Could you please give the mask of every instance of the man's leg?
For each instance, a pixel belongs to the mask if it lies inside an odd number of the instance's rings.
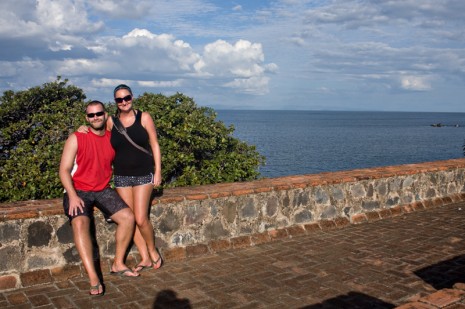
[[[71,222],[73,233],[75,245],[78,251],[89,278],[91,286],[95,286],[101,282],[96,271],[93,256],[93,246],[90,231],[90,218],[86,216],[78,216],[73,218]],[[98,291],[94,291],[95,294],[103,292],[101,285]]]

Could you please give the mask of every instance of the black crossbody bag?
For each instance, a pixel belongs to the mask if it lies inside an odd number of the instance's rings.
[[[125,137],[133,146],[147,154],[151,156],[153,154],[146,149],[135,143],[128,135],[125,128],[124,127],[118,118],[114,116],[111,116],[115,127],[117,131]]]

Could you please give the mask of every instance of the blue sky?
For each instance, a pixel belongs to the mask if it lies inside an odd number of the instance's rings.
[[[380,0],[366,1],[344,0],[278,0],[274,1],[256,0],[219,1],[189,0],[16,0],[0,2],[0,91],[27,89],[54,80],[59,75],[84,90],[89,99],[98,99],[108,103],[112,98],[112,90],[118,83],[128,83],[137,95],[146,92],[170,94],[181,92],[193,98],[198,105],[222,109],[354,110],[465,112],[465,0]]]

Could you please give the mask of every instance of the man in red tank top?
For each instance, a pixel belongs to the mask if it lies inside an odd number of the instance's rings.
[[[110,132],[106,130],[106,124],[107,116],[103,103],[96,101],[92,101],[86,107],[86,119],[90,125],[88,135],[77,132],[70,135],[65,144],[61,158],[59,175],[65,190],[63,202],[64,210],[70,221],[73,231],[75,244],[90,280],[90,295],[104,295],[104,289],[96,270],[93,257],[93,248],[90,230],[94,206],[100,209],[105,215],[113,220],[117,225],[115,234],[116,244],[115,256],[110,273],[116,275],[132,277],[139,276],[139,274],[129,269],[124,262],[125,253],[133,236],[135,225],[134,216],[132,211],[109,185],[112,174],[112,164],[115,154],[110,142]]]

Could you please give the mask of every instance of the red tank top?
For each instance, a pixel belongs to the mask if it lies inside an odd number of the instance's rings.
[[[90,131],[86,134],[84,133],[74,132],[77,138],[78,146],[75,165],[72,178],[73,180],[75,189],[83,191],[101,191],[108,187],[112,174],[112,163],[114,159],[115,152],[110,143],[111,133],[105,129],[105,135],[99,136]]]

